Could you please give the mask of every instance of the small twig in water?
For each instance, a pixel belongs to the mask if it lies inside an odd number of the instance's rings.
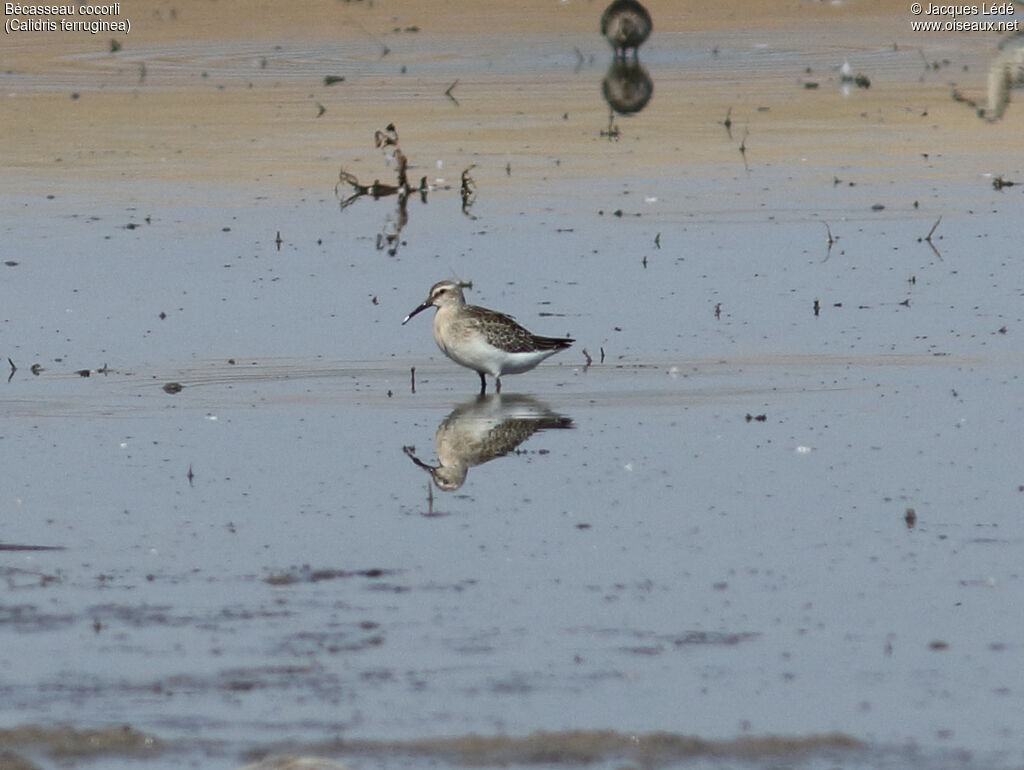
[[[919,238],[918,242],[924,241],[928,244],[938,258],[941,260],[942,256],[933,242],[932,237],[942,220],[942,216],[939,217],[924,238]]]
[[[832,234],[828,223],[822,223],[825,225],[827,233],[827,251],[826,256],[823,262],[827,262],[830,257],[832,248],[839,239],[839,237]]]
[[[459,82],[459,79],[456,79],[444,92],[445,96],[455,103],[456,106],[460,106],[458,100],[453,96],[452,92]]]
[[[375,131],[375,144],[377,148],[381,148],[389,146],[398,146],[399,138],[394,123],[389,123],[383,132],[379,130]]]
[[[356,27],[380,47],[381,51],[380,58],[384,57],[390,53],[389,47],[380,39],[368,31],[362,24],[357,21],[350,21],[351,24]]]
[[[607,137],[610,141],[614,140],[617,141],[620,137],[620,130],[614,119],[614,111],[609,109],[609,120],[607,129],[602,129],[600,133],[600,137]]]
[[[477,219],[470,211],[475,201],[475,182],[470,174],[471,170],[477,167],[474,164],[463,170],[461,177],[461,185],[462,213],[468,216],[472,219]]]
[[[583,66],[586,60],[584,56],[578,47],[574,47],[573,50],[577,58],[577,62],[574,68],[574,72],[578,73]]]
[[[407,194],[409,188],[407,174],[408,161],[406,156],[397,146],[395,152],[395,157],[397,164],[397,179],[399,190]]]

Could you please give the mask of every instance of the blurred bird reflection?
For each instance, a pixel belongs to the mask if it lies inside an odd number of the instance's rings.
[[[624,59],[615,57],[602,83],[602,93],[606,102],[613,111],[621,115],[633,114],[642,110],[650,100],[653,94],[653,82],[646,68],[637,59]]]
[[[573,428],[572,418],[554,412],[545,404],[530,396],[523,395],[494,393],[489,395],[481,395],[458,406],[441,422],[434,436],[438,465],[427,464],[416,456],[414,446],[405,446],[403,450],[417,466],[429,472],[436,486],[443,491],[455,491],[464,484],[470,468],[511,453],[535,433],[544,430]]]

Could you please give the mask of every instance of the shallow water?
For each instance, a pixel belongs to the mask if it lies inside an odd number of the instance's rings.
[[[120,60],[84,51],[60,58],[50,74],[8,74],[21,98],[54,110],[60,89],[82,88],[67,131],[94,142],[64,156],[32,155],[47,127],[33,129],[3,191],[2,342],[15,370],[0,391],[0,444],[8,479],[0,498],[0,746],[45,766],[235,767],[270,754],[315,753],[358,766],[430,767],[440,763],[634,766],[1021,767],[1021,546],[1021,284],[1018,257],[1021,186],[993,189],[993,176],[1021,179],[1018,114],[988,125],[948,97],[951,71],[982,93],[986,47],[957,38],[928,41],[951,61],[922,75],[921,53],[857,29],[851,39],[799,42],[790,31],[666,32],[643,52],[656,86],[651,103],[611,137],[600,89],[608,52],[584,34],[534,31],[514,46],[466,32],[467,45],[438,56],[430,31],[387,38],[392,54],[349,48],[350,107],[325,130],[260,113],[281,104],[309,109],[311,85],[336,68],[323,42],[166,43],[130,48]],[[574,347],[480,401],[475,374],[447,362],[431,342],[428,317],[399,324],[438,278],[472,279],[471,301],[510,312],[536,332],[577,337]],[[413,176],[433,185],[426,200],[364,197],[342,211],[333,190],[341,166],[366,183],[395,174],[372,136],[395,119]],[[198,98],[183,125],[156,128],[142,107],[135,127],[112,118],[140,98],[168,110],[180,93]],[[875,81],[843,97],[835,68],[852,55]],[[475,164],[476,201],[464,211],[458,188],[461,171]],[[104,131],[121,137],[117,163],[102,160]],[[456,107],[433,87],[462,77]],[[145,60],[151,90],[127,85]],[[490,54],[484,75],[472,71],[479,49]],[[97,70],[112,79],[91,91]]]

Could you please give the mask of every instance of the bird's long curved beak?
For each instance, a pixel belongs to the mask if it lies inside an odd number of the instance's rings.
[[[420,305],[406,316],[402,322],[402,325],[405,325],[408,321],[419,313],[423,311],[432,306],[432,302],[430,300],[426,300]]]

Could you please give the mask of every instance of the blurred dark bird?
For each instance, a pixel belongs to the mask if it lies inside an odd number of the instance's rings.
[[[652,28],[652,22],[649,12],[636,0],[614,0],[603,13],[601,20],[601,32],[608,40],[614,49],[616,56],[625,58],[628,50],[632,50],[634,59],[637,55],[637,49],[650,35]]]

